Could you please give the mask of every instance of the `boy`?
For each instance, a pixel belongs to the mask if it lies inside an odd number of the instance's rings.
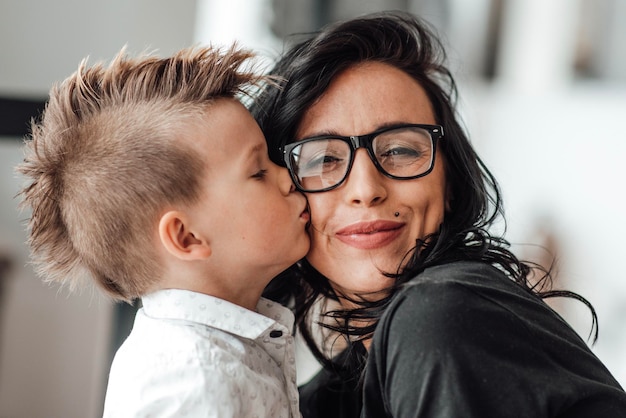
[[[73,286],[87,272],[104,291],[115,299],[130,302],[140,297],[143,307],[139,310],[131,334],[118,351],[111,367],[103,415],[112,417],[149,416],[282,417],[299,416],[292,332],[293,317],[289,311],[260,297],[265,285],[275,276],[306,254],[310,243],[305,228],[309,217],[304,196],[296,192],[287,170],[270,163],[263,134],[248,111],[236,98],[264,79],[242,69],[253,54],[233,48],[225,52],[209,48],[185,49],[167,59],[152,57],[128,58],[122,50],[107,68],[100,64],[87,69],[85,62],[62,84],[53,88],[41,122],[33,124],[32,139],[25,144],[26,158],[17,169],[31,181],[22,191],[23,205],[32,209],[28,230],[34,264],[47,280]]]

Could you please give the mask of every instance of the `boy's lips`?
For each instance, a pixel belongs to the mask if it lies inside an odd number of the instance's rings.
[[[401,233],[405,224],[400,222],[384,220],[376,220],[378,221],[361,222],[347,226],[336,231],[335,234],[338,240],[350,246],[361,249],[373,249],[382,247],[394,241]]]
[[[301,211],[300,218],[302,219],[306,221],[306,222],[310,221],[310,216],[308,204],[307,204],[302,212]]]

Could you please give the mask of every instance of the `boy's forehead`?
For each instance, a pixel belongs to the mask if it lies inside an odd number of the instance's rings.
[[[184,128],[184,135],[187,142],[192,144],[194,150],[205,155],[207,160],[214,164],[219,162],[228,161],[234,162],[241,158],[248,159],[267,152],[267,147],[265,139],[257,123],[248,110],[238,100],[230,98],[220,98],[205,108],[201,117]]]

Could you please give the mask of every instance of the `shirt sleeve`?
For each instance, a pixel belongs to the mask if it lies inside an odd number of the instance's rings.
[[[416,417],[495,417],[510,416],[513,410],[515,416],[545,416],[545,412],[539,412],[541,401],[533,397],[540,391],[531,388],[553,383],[541,379],[551,374],[543,372],[553,365],[534,348],[532,339],[522,321],[498,303],[486,299],[463,284],[452,282],[426,282],[408,288],[390,307],[381,320],[371,346],[364,384],[364,402],[363,417],[379,417],[390,416],[395,418]]]

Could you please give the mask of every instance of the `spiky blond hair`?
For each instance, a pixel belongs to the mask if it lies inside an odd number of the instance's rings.
[[[145,53],[132,59],[123,48],[107,67],[101,62],[89,68],[83,59],[77,71],[63,82],[53,87],[42,118],[32,123],[32,133],[25,143],[25,160],[17,169],[30,182],[21,190],[22,206],[31,210],[28,228],[32,260],[38,273],[47,281],[68,285],[72,290],[88,272],[100,287],[113,298],[130,302],[145,293],[160,275],[160,264],[153,245],[156,223],[163,208],[174,203],[193,203],[199,195],[199,182],[205,168],[202,160],[181,137],[185,127],[203,117],[208,107],[218,98],[235,98],[263,80],[249,64],[253,54],[234,45],[227,50],[208,47],[187,48],[166,59]]]

